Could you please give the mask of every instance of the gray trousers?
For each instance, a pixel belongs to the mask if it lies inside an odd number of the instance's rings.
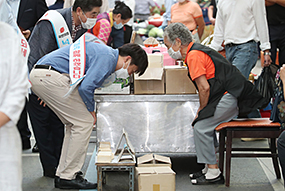
[[[215,143],[217,139],[216,136],[215,132],[215,128],[220,124],[224,122],[227,122],[234,118],[234,117],[238,115],[238,111],[237,100],[235,97],[228,93],[221,98],[221,99],[217,106],[215,111],[214,116],[211,117],[203,120],[198,121],[194,126],[194,139],[197,157],[197,162],[199,163],[212,164],[216,164],[217,162],[215,152]]]

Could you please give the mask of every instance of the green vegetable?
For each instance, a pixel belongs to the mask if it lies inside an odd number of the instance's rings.
[[[156,6],[153,11],[152,14],[155,14],[156,13],[160,15],[160,11],[158,7]]]
[[[148,30],[143,28],[140,28],[137,32],[137,34],[146,35],[148,32]]]
[[[159,29],[157,32],[157,36],[163,38],[163,32],[164,34],[163,29]]]
[[[154,27],[156,28],[152,28],[148,33],[149,38],[150,37],[155,37],[153,38],[157,37],[157,30],[156,29],[158,28]]]
[[[145,28],[148,30],[150,30],[156,26],[152,25],[149,25]]]

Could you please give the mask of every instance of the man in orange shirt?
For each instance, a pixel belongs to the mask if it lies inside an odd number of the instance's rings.
[[[178,2],[171,7],[171,23],[179,22],[185,25],[192,33],[196,42],[200,42],[200,40],[202,36],[204,31],[205,23],[203,17],[202,11],[200,7],[197,3],[187,0],[177,0]],[[196,31],[197,26],[198,27],[198,31]]]
[[[257,108],[263,107],[265,100],[259,93],[252,83],[247,80],[240,72],[240,71],[221,55],[217,52],[210,48],[197,43],[192,42],[191,34],[187,27],[181,23],[172,23],[164,30],[164,43],[168,48],[168,52],[171,57],[175,59],[184,59],[189,71],[188,75],[195,85],[199,93],[199,99],[200,105],[192,125],[194,129],[194,139],[196,150],[198,163],[202,163],[207,164],[202,171],[190,174],[191,182],[196,185],[201,184],[224,184],[224,178],[218,167],[215,152],[215,148],[217,142],[215,129],[220,123],[229,121],[239,114],[246,114]]]

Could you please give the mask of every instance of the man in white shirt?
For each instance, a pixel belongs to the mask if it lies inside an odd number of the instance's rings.
[[[218,51],[220,48],[223,41],[224,41],[227,59],[240,70],[243,75],[248,78],[250,73],[252,69],[255,65],[257,61],[258,57],[258,51],[257,42],[260,41],[260,48],[264,53],[265,57],[265,61],[264,65],[267,66],[271,64],[270,51],[269,53],[270,47],[267,22],[266,17],[265,0],[219,0],[217,7],[218,11],[217,13],[215,29],[213,42],[211,43],[210,47]]]
[[[1,86],[0,91],[0,170],[0,190],[11,191],[15,190],[20,191],[22,190],[22,174],[21,151],[22,150],[21,141],[16,125],[25,103],[25,96],[28,92],[27,65],[23,61],[20,50],[20,41],[19,37],[13,28],[4,22],[0,22],[0,31],[6,31],[4,32],[0,32],[0,44],[2,48],[0,48],[0,82]],[[0,1],[0,8],[1,6],[1,0]]]

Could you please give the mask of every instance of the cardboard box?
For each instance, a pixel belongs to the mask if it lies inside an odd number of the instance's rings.
[[[100,150],[102,151],[98,151],[97,156],[97,161],[95,162],[100,163],[109,163],[113,160],[114,156],[114,155],[110,149],[110,151],[104,150],[105,151]]]
[[[164,80],[164,69],[162,68],[147,68],[147,69],[143,75],[139,77],[136,73],[134,76],[134,94],[163,94],[165,93]]]
[[[163,67],[163,63],[164,55],[161,53],[157,53],[155,54],[147,54],[148,58],[148,68],[161,68]]]
[[[175,172],[169,167],[136,167],[135,179],[135,190],[140,191],[175,191]]]
[[[188,71],[186,67],[174,66],[165,66],[165,88],[166,94],[195,94],[197,93],[195,85],[192,82],[189,78],[188,75]]]
[[[138,156],[137,162],[137,166],[140,167],[170,167],[171,169],[171,161],[169,157],[161,156],[162,155],[150,154],[146,154],[146,155],[139,157]]]
[[[129,84],[124,84],[126,83],[121,81],[123,80],[119,79],[115,79],[117,80],[111,85],[107,87],[102,88],[98,88],[95,90],[95,94],[130,94],[130,88]]]
[[[138,76],[136,73],[134,76],[134,94],[164,94],[165,92],[164,79],[163,58],[163,54],[159,53],[157,54],[147,54],[148,58],[148,67],[145,72],[142,76]]]
[[[111,150],[111,146],[110,142],[101,142],[99,143],[99,147],[98,151],[102,151],[100,150],[105,151],[107,150],[107,151]]]

